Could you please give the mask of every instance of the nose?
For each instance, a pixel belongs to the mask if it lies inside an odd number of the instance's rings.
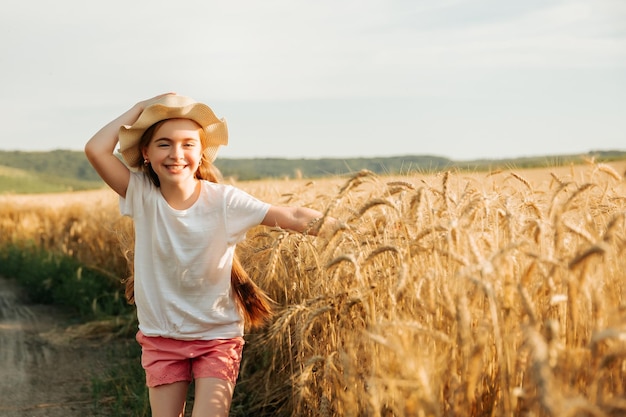
[[[176,144],[170,147],[170,157],[173,159],[180,159],[182,158],[184,154],[182,146],[178,144]]]

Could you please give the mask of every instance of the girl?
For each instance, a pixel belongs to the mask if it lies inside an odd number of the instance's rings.
[[[134,294],[126,294],[136,305],[139,324],[137,339],[142,348],[142,358],[153,416],[183,416],[188,384],[195,380],[194,416],[227,416],[239,370],[243,345],[244,320],[253,326],[262,323],[270,313],[268,299],[249,279],[235,257],[235,245],[245,238],[246,231],[259,224],[306,232],[323,214],[304,207],[278,207],[263,202],[232,186],[218,184],[218,173],[212,163],[220,145],[227,145],[227,121],[217,118],[209,107],[184,96],[168,93],[140,102],[97,132],[85,145],[86,156],[101,177],[120,197],[120,212],[133,218],[135,231],[134,276]],[[114,153],[118,141],[124,164]]]

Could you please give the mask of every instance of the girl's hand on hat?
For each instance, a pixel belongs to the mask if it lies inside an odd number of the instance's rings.
[[[160,94],[152,98],[141,101],[135,106],[139,107],[142,111],[146,108],[156,102],[157,102],[164,97],[168,95],[176,95],[176,93],[174,92],[170,92],[166,93]]]

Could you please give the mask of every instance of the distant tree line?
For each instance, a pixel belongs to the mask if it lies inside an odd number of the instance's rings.
[[[316,178],[349,174],[365,169],[378,174],[395,174],[419,171],[428,171],[441,170],[454,165],[453,161],[446,158],[433,156],[416,156],[408,155],[403,156],[368,158],[333,158],[311,159],[289,159],[271,158],[249,159],[218,159],[215,163],[225,177],[234,177],[241,180],[252,180],[268,178]]]
[[[412,155],[385,157],[359,158],[286,159],[274,158],[240,159],[218,158],[215,164],[225,177],[231,177],[241,181],[275,178],[316,178],[349,174],[365,169],[381,175],[420,173],[439,171],[450,169],[471,170],[481,170],[554,166],[583,162],[584,158],[593,158],[597,161],[626,160],[626,151],[593,151],[583,155],[558,155],[494,160],[486,159],[467,161],[456,161],[443,157],[424,155]],[[44,152],[18,151],[0,151],[0,165],[35,173],[42,177],[63,178],[88,182],[99,181],[100,179],[81,151],[55,150]]]

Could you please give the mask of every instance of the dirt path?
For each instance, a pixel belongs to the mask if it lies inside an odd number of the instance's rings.
[[[55,331],[63,332],[70,318],[51,306],[28,304],[15,283],[0,277],[0,416],[13,417],[27,416],[32,417],[46,416],[51,417],[83,417],[104,415],[100,407],[94,406],[91,391],[91,382],[93,377],[98,375],[103,376],[106,368],[108,346],[97,341],[83,340],[73,340],[69,343],[54,342],[45,335]]]

